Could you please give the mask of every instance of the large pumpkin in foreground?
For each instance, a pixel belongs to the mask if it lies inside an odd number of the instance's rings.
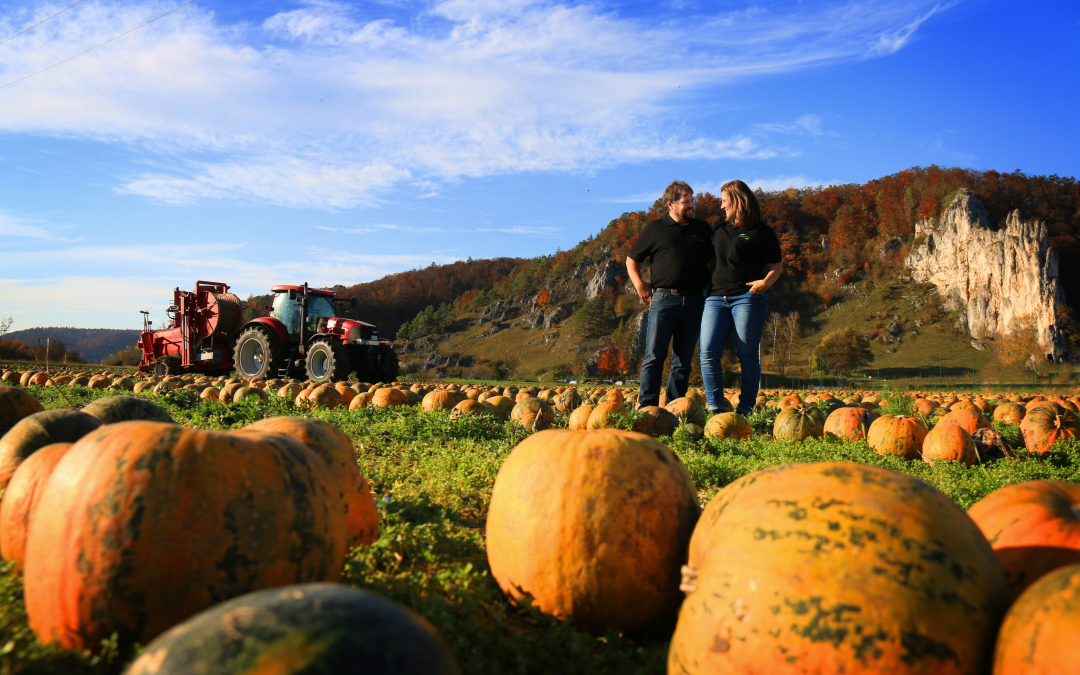
[[[993,492],[970,507],[968,514],[984,533],[1005,568],[1010,595],[1014,598],[1043,575],[1059,567],[1080,562],[1080,485],[1063,481],[1039,480],[1010,485]]]
[[[280,434],[237,434],[196,430],[166,423],[131,421],[103,426],[74,444],[58,463],[44,487],[29,528],[25,561],[25,602],[31,628],[40,639],[68,649],[97,649],[115,631],[124,650],[136,642],[144,643],[202,609],[249,591],[304,582],[338,580],[344,563],[345,525],[337,489],[326,464],[301,443]]]
[[[1077,640],[1080,635],[1080,563],[1060,568],[1044,576],[1023,592],[1009,610],[1001,626],[994,654],[993,675],[1070,675],[1078,672]]]
[[[988,542],[967,515],[944,495],[916,478],[878,467],[849,463],[784,464],[755,472],[719,491],[704,511],[691,541],[689,567],[695,570],[669,651],[669,674],[755,673],[760,674],[813,673],[965,674],[986,672],[997,627],[1007,605],[1004,573]]]
[[[225,602],[195,616],[152,641],[124,675],[256,674],[281,675],[328,673],[364,673],[370,675],[455,675],[459,672],[450,653],[428,622],[410,610],[373,592],[336,584],[313,583],[255,592]]]
[[[679,577],[690,535],[699,512],[696,491],[685,466],[666,446],[646,435],[618,430],[573,431],[549,430],[532,435],[514,448],[500,469],[492,493],[487,522],[487,552],[492,573],[502,589],[516,601],[530,595],[541,612],[563,618],[572,618],[577,626],[590,631],[636,630],[674,612],[680,604]]]
[[[22,570],[29,523],[42,488],[56,465],[70,447],[71,443],[57,443],[43,447],[32,454],[20,464],[4,492],[4,498],[0,505],[0,556],[13,563],[16,570]]]
[[[304,444],[327,463],[339,489],[346,521],[346,534],[349,546],[354,546],[370,544],[377,538],[379,529],[379,516],[369,483],[359,471],[351,439],[333,424],[314,418],[292,417],[270,417],[251,424],[237,433],[254,432],[282,433]]]

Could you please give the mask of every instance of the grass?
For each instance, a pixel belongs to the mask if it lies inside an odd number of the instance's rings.
[[[529,607],[516,607],[507,601],[488,570],[483,529],[492,488],[501,463],[527,433],[511,424],[480,416],[454,421],[446,414],[424,414],[416,407],[352,412],[318,411],[305,413],[339,425],[355,442],[360,470],[371,479],[381,514],[381,533],[374,545],[349,552],[342,582],[379,592],[417,611],[435,626],[466,674],[513,673],[607,673],[626,675],[665,673],[669,630],[646,635],[590,635],[576,631],[571,623],[550,618]],[[931,465],[876,455],[864,442],[844,442],[819,439],[798,443],[773,441],[769,436],[776,411],[768,408],[749,417],[756,436],[751,441],[692,440],[683,428],[664,440],[685,462],[705,504],[722,487],[753,471],[780,463],[842,461],[876,465],[913,475],[936,487],[965,509],[989,492],[1012,483],[1043,478],[1080,482],[1080,442],[1062,443],[1056,451],[1036,458],[1022,451],[1018,458],[972,467],[946,461]],[[105,644],[93,655],[64,652],[35,641],[26,624],[19,576],[7,566],[0,567],[0,673],[115,673],[124,666],[113,645]],[[188,392],[178,391],[154,400],[167,408],[179,423],[210,429],[234,429],[266,416],[298,414],[297,409],[283,400],[230,405],[201,401]],[[76,407],[113,393],[66,387],[65,392]],[[56,389],[30,388],[48,408],[69,406]],[[1001,424],[998,429],[1015,441],[1017,428]],[[568,415],[557,414],[555,427],[566,427]],[[898,413],[902,405],[894,394],[892,405]]]

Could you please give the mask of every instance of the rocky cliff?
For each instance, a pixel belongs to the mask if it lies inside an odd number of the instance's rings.
[[[979,199],[966,189],[960,189],[940,218],[917,223],[915,242],[906,261],[914,281],[933,283],[945,300],[945,310],[965,309],[962,320],[974,339],[1006,334],[1013,319],[1030,317],[1037,328],[1040,342],[1048,352],[1063,348],[1064,344],[1055,321],[1055,306],[1065,301],[1059,282],[1058,254],[1048,243],[1046,226],[1041,222],[1027,223],[1020,221],[1019,212],[1011,213],[1002,229],[991,228],[987,211]]]

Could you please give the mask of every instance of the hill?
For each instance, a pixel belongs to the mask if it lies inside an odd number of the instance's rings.
[[[20,341],[33,348],[37,346],[39,338],[49,337],[53,341],[49,356],[52,361],[62,361],[65,353],[77,352],[83,362],[96,363],[118,351],[129,348],[138,340],[139,330],[105,329],[88,329],[65,327],[40,327],[9,332],[4,335],[4,341]],[[44,347],[40,356],[44,356]]]
[[[933,380],[971,382],[973,366],[979,382],[1026,382],[1032,373],[993,347],[993,339],[976,347],[963,327],[963,308],[945,307],[927,285],[913,282],[904,262],[916,241],[916,223],[936,223],[963,187],[983,203],[991,229],[1003,228],[1010,216],[1023,222],[1041,221],[1060,260],[1059,283],[1066,301],[1080,297],[1080,190],[1074,178],[935,167],[914,168],[866,183],[760,193],[765,219],[779,235],[787,271],[770,293],[773,327],[763,346],[766,368],[772,377],[825,381],[809,354],[823,335],[848,325],[870,340],[876,363],[858,374],[903,384],[925,383],[933,369]],[[625,277],[624,257],[645,223],[663,213],[659,203],[648,210],[621,214],[598,233],[570,250],[517,262],[502,277],[485,276],[464,292],[447,292],[396,329],[405,370],[419,377],[442,376],[548,378],[578,374],[634,377],[640,362],[642,307]],[[696,196],[696,215],[715,225],[721,221],[718,197],[705,193]],[[440,266],[398,275],[418,284],[446,273]],[[1056,365],[1034,375],[1072,382],[1069,365]],[[1066,302],[1057,307],[1059,324],[1076,326]],[[1076,348],[1080,331],[1064,331],[1068,348]],[[341,290],[345,295],[363,295],[368,283]],[[395,286],[395,276],[376,281],[384,290]],[[459,271],[488,261],[467,261],[454,264]],[[888,331],[894,323],[903,333]]]

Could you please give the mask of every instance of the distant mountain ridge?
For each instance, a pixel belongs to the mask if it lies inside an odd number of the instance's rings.
[[[8,332],[3,340],[18,340],[30,345],[36,345],[39,337],[46,337],[62,341],[68,351],[76,351],[86,363],[97,363],[120,350],[130,348],[139,338],[139,330],[78,328],[68,327],[38,327],[34,328]]]

